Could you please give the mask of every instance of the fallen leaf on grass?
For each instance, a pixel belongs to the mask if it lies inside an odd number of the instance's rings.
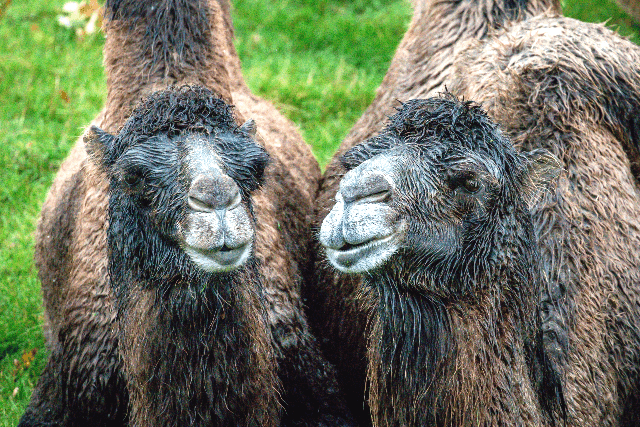
[[[103,15],[101,7],[97,0],[91,0],[79,2],[67,2],[63,7],[63,11],[66,15],[60,15],[57,17],[59,24],[67,28],[74,28],[78,37],[83,38],[85,35],[93,33],[100,29]]]
[[[66,103],[69,103],[70,101],[70,99],[68,95],[64,90],[60,90],[60,96],[62,100]]]
[[[35,348],[23,354],[20,360],[14,358],[14,366],[15,368],[13,374],[15,378],[22,370],[28,369],[35,358],[37,352],[37,348]]]
[[[22,355],[22,363],[25,368],[29,368],[34,359],[37,352],[37,348],[35,348],[27,352]]]
[[[79,11],[81,15],[86,16],[84,17],[90,18],[94,13],[99,12],[101,15],[101,6],[97,0],[91,0],[88,2],[84,1],[80,3]]]
[[[0,3],[0,19],[4,15],[12,0],[6,0],[1,2]]]

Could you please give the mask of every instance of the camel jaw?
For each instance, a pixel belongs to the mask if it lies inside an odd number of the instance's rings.
[[[383,238],[372,240],[362,244],[356,245],[346,245],[338,249],[325,247],[327,258],[336,269],[345,273],[363,273],[374,269],[382,265],[397,251],[398,247],[395,243],[397,235],[393,234]]]
[[[397,221],[397,216],[394,210],[384,201],[370,201],[345,203],[342,194],[338,193],[336,197],[336,204],[324,220],[320,231],[319,240],[325,249],[327,258],[334,267],[343,273],[365,273],[381,266],[398,251],[403,238],[403,223]]]

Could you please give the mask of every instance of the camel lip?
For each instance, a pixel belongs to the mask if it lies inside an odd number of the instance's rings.
[[[235,262],[248,248],[248,244],[235,248],[229,248],[225,246],[216,249],[201,251],[202,254],[211,258],[214,258],[220,262],[224,264],[231,264]]]
[[[353,273],[366,271],[366,269],[361,269],[357,265],[368,259],[373,262],[364,264],[377,265],[386,260],[391,253],[395,252],[395,245],[391,244],[398,233],[393,233],[383,237],[370,240],[356,245],[348,243],[339,248],[333,248],[325,247],[327,257],[334,266],[341,271]]]
[[[197,265],[206,271],[213,272],[222,272],[234,270],[242,265],[247,259],[251,251],[252,245],[250,241],[238,247],[232,248],[225,246],[208,249],[199,248],[185,245],[184,250]]]

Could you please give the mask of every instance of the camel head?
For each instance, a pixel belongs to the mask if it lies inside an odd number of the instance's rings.
[[[110,258],[114,259],[120,271],[138,270],[137,274],[154,274],[166,278],[194,270],[210,273],[228,272],[244,264],[252,252],[255,227],[249,195],[260,186],[268,157],[266,151],[254,141],[255,125],[252,120],[239,127],[235,124],[230,107],[206,89],[186,86],[155,93],[139,105],[116,136],[111,135],[95,127],[91,128],[85,138],[86,148],[93,161],[110,178],[109,231]]]
[[[449,94],[439,98],[409,101],[401,107],[381,133],[347,151],[341,161],[347,171],[341,182],[334,207],[323,221],[319,237],[329,260],[338,270],[348,273],[363,273],[368,276],[386,275],[408,286],[422,287],[421,292],[431,292],[445,296],[460,296],[470,284],[477,287],[483,276],[514,257],[533,256],[528,252],[535,243],[529,208],[559,173],[559,161],[544,149],[520,154],[479,107],[469,102],[460,102]]]

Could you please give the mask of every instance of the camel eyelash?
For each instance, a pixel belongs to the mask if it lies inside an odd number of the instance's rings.
[[[474,172],[470,171],[465,171],[461,172],[455,172],[451,174],[448,178],[447,183],[451,190],[455,191],[461,188],[470,193],[477,193],[483,186],[482,182],[479,178],[478,174]]]

